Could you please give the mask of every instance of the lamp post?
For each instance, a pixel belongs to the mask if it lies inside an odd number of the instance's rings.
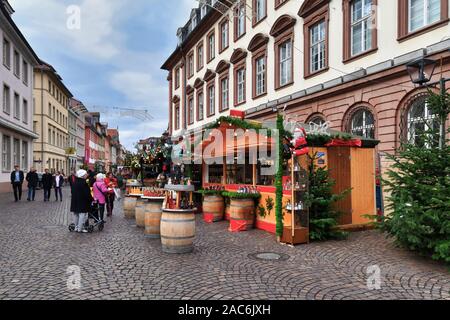
[[[446,92],[446,82],[450,81],[450,78],[444,78],[441,73],[441,77],[439,81],[430,82],[432,78],[437,64],[436,60],[429,59],[425,58],[421,58],[407,64],[407,70],[413,84],[417,84],[420,86],[431,87],[439,85],[440,91],[441,96],[444,96]],[[443,149],[445,142],[445,134],[446,116],[441,116],[440,121],[440,129],[439,144],[439,148]]]

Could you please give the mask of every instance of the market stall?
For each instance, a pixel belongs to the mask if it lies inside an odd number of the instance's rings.
[[[309,167],[309,163],[314,160],[316,167],[327,167],[330,171],[330,177],[337,182],[333,189],[337,193],[342,192],[347,189],[351,189],[351,193],[337,204],[338,209],[344,213],[339,222],[342,228],[366,224],[372,222],[364,215],[375,215],[376,211],[375,200],[375,147],[378,142],[329,130],[318,134],[314,134],[307,137],[308,150],[307,154],[295,155],[285,162],[283,167],[282,200],[282,216],[283,234],[281,241],[291,243],[308,243],[308,213],[305,203],[305,196],[308,178],[305,174]],[[275,152],[275,141],[264,132],[260,124],[230,117],[222,117],[212,127],[221,132],[221,136],[226,136],[229,129],[244,130],[255,129],[256,133],[250,140],[245,136],[235,135],[235,144],[226,143],[204,156],[202,189],[222,187],[226,192],[237,192],[244,189],[256,191],[259,195],[254,208],[256,217],[254,223],[256,228],[275,233],[277,228],[277,218],[275,213],[276,193],[275,181],[276,173],[264,174],[264,169],[274,165],[272,161],[257,154],[255,159],[254,148],[264,146],[268,153]],[[215,141],[212,134],[210,139],[206,139],[202,142],[203,150]],[[229,199],[225,209],[230,214],[234,210]]]

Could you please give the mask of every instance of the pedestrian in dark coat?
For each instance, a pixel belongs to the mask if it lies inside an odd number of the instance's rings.
[[[28,183],[28,195],[27,200],[30,201],[35,201],[35,194],[39,179],[38,175],[35,169],[36,168],[31,168],[30,172],[28,172],[26,176],[26,180]]]
[[[22,194],[22,186],[24,179],[24,175],[23,171],[21,171],[19,166],[15,164],[15,170],[11,173],[10,178],[11,184],[13,188],[15,200],[16,203],[20,200],[21,200]]]
[[[74,214],[75,232],[81,232],[86,233],[87,231],[84,227],[93,200],[90,188],[86,181],[88,176],[86,170],[79,170],[77,173],[77,177],[72,187],[71,210]]]
[[[49,201],[50,199],[51,191],[53,184],[53,177],[51,173],[50,174],[48,169],[45,169],[45,172],[42,177],[42,181],[44,192],[44,202]]]

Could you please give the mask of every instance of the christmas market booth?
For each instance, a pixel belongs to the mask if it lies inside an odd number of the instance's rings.
[[[230,221],[229,231],[234,232],[244,231],[254,227],[276,234],[279,241],[292,244],[308,243],[310,238],[310,218],[320,216],[320,188],[316,180],[320,179],[319,173],[328,172],[332,188],[333,210],[340,213],[337,219],[337,228],[345,230],[361,229],[373,222],[368,216],[376,216],[376,198],[375,151],[378,141],[370,140],[331,130],[325,127],[318,128],[298,123],[287,123],[280,114],[272,125],[243,119],[243,115],[220,118],[214,123],[206,128],[207,136],[201,141],[202,157],[202,172],[203,216],[206,222],[215,222],[225,219]],[[194,154],[199,152],[198,143],[194,142]],[[279,135],[266,128],[278,128]]]

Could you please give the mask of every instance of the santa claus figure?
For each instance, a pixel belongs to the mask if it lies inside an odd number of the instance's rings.
[[[292,150],[293,155],[298,156],[304,155],[309,153],[309,149],[307,146],[307,142],[306,138],[307,136],[306,132],[304,128],[300,128],[296,127],[293,134],[293,139],[291,140]]]

